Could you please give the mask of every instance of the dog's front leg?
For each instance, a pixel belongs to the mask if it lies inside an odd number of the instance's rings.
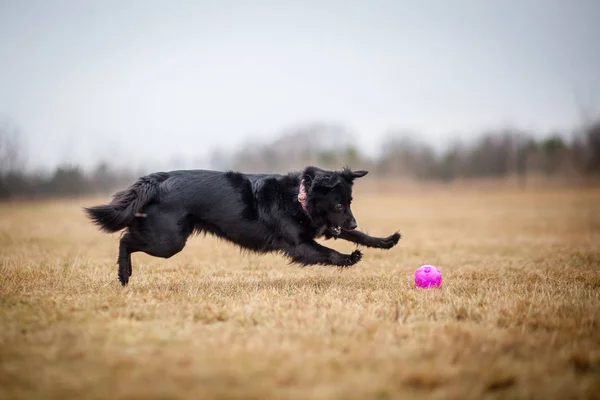
[[[365,246],[374,248],[387,249],[391,248],[397,244],[401,237],[400,233],[395,233],[385,238],[372,237],[362,232],[355,230],[350,231],[342,230],[338,236],[339,238],[350,241],[357,244]]]
[[[345,267],[353,265],[360,261],[362,257],[362,253],[358,250],[356,250],[350,254],[343,254],[321,245],[316,242],[313,241],[309,242],[303,242],[295,246],[289,247],[286,252],[294,262],[304,265],[313,265],[317,264],[326,265],[331,265]]]

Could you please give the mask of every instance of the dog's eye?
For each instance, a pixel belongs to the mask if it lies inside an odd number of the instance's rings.
[[[339,212],[343,210],[343,208],[342,204],[337,204],[334,208],[335,211]]]

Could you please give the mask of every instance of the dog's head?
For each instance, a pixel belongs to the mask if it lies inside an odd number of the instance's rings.
[[[309,167],[304,170],[303,177],[307,195],[306,202],[306,209],[313,222],[316,226],[326,226],[333,234],[339,234],[341,229],[348,230],[353,230],[358,226],[351,210],[352,194],[352,187],[355,179],[365,176],[368,172],[363,170],[357,171],[353,171],[348,168],[338,171],[329,171],[314,167]]]

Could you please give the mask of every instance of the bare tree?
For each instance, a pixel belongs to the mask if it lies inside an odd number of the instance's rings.
[[[0,125],[0,175],[3,176],[23,170],[24,162],[21,144],[20,141],[19,129],[6,123]]]

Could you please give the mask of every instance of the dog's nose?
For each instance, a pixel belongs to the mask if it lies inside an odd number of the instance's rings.
[[[357,228],[357,224],[355,220],[351,220],[348,224],[348,228],[349,230],[353,230]]]

